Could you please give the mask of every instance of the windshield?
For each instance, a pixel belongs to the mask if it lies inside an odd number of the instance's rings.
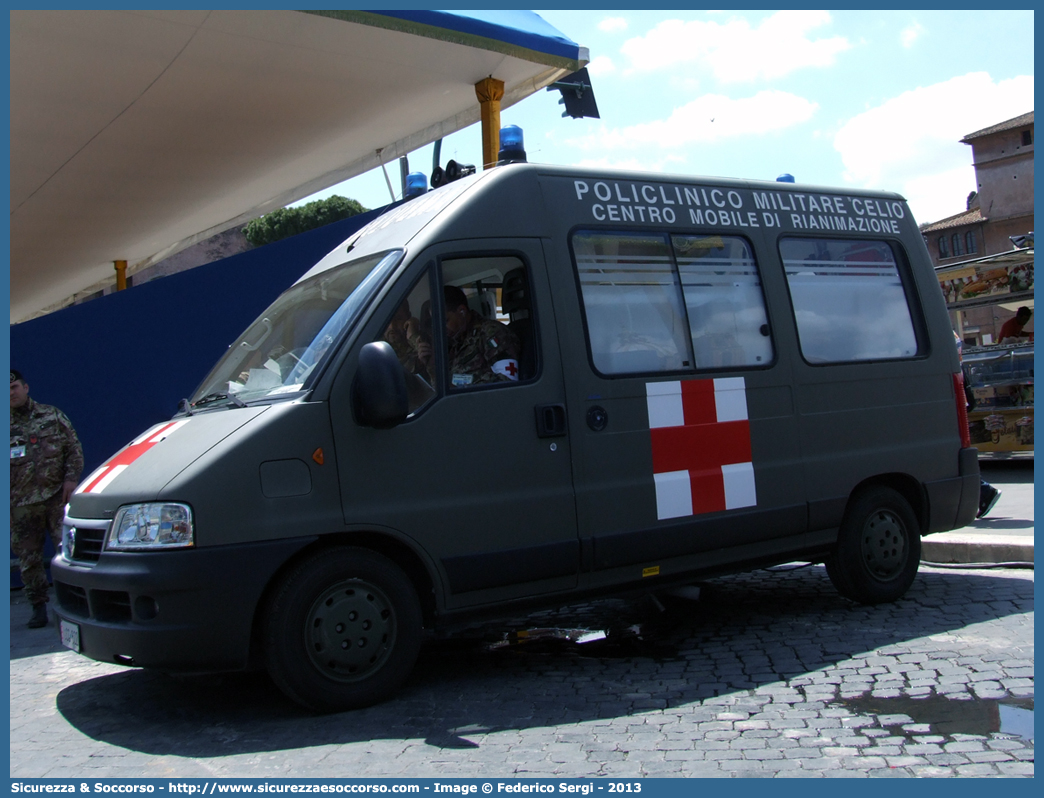
[[[403,254],[401,249],[365,257],[319,273],[294,285],[280,296],[227,351],[192,397],[190,404],[194,407],[208,405],[214,402],[240,404],[274,395],[295,393],[304,389],[307,380],[340,336],[350,328],[389,273],[395,268]]]

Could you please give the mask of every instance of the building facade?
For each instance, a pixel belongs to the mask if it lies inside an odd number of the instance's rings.
[[[965,211],[935,222],[920,225],[934,266],[938,269],[979,260],[981,272],[984,258],[1024,248],[1032,250],[1034,171],[1034,115],[1032,111],[965,136],[961,141],[971,147],[976,178],[976,190],[969,195]],[[996,343],[1001,326],[1016,313],[1017,306],[985,299],[979,307],[965,307],[961,310],[951,309],[955,330],[959,330],[966,346],[978,346]],[[1028,274],[1032,275],[1032,254],[1028,258]],[[1022,302],[1032,308],[1032,297]],[[1026,328],[1032,332],[1032,320]]]
[[[1012,237],[1025,235],[1033,231],[1034,137],[1034,111],[965,136],[961,142],[971,146],[976,179],[976,191],[969,195],[965,212],[937,221],[920,225],[934,265],[938,267],[1009,250],[1013,247]]]

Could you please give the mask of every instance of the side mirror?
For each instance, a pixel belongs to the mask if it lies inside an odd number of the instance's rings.
[[[380,429],[391,428],[403,422],[408,414],[408,397],[404,370],[390,344],[380,341],[366,344],[361,350],[352,391],[355,414],[358,421],[365,425]]]

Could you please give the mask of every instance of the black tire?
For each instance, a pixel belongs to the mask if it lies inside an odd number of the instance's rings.
[[[298,564],[282,579],[267,604],[263,629],[263,644],[267,669],[275,684],[293,700],[317,712],[335,712],[367,706],[384,700],[398,688],[412,670],[420,648],[423,616],[414,586],[399,567],[383,556],[362,548],[340,547],[321,551]]]
[[[912,583],[918,571],[921,552],[920,529],[914,512],[904,497],[892,488],[876,487],[860,493],[848,508],[841,525],[835,551],[825,562],[828,575],[840,594],[859,603],[872,604],[894,601],[903,596]]]

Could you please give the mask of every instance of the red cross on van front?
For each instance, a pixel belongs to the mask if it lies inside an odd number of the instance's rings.
[[[188,423],[189,418],[155,425],[118,452],[80,484],[75,493],[101,493],[125,470],[147,451],[170,435],[173,431],[182,427]]]

